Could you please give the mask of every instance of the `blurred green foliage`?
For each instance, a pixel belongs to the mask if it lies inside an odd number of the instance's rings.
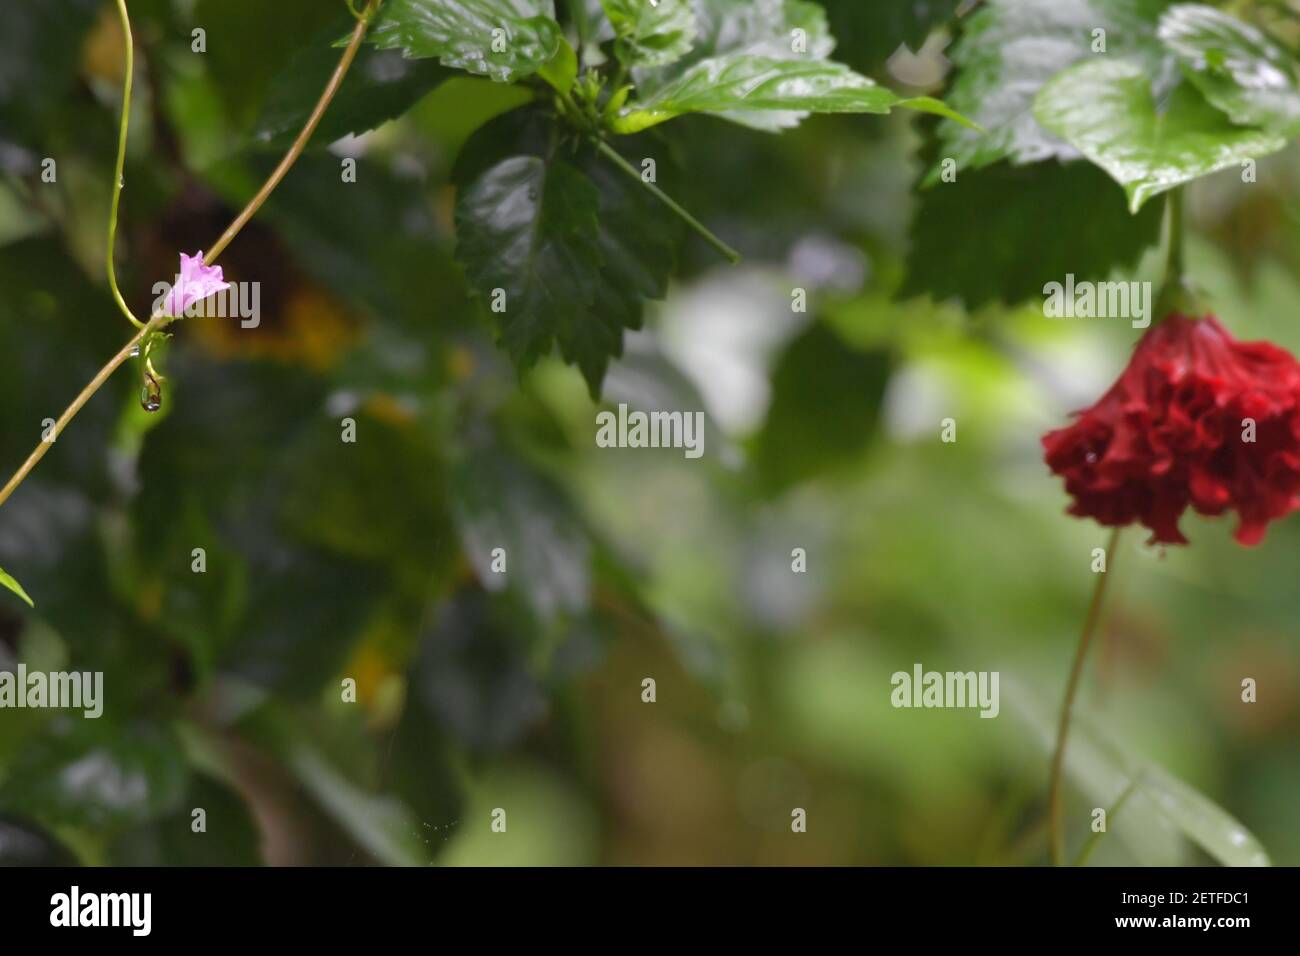
[[[32,593],[36,610],[0,593],[0,666],[104,671],[105,714],[0,710],[0,861],[106,864],[1040,863],[1048,748],[1103,529],[1064,516],[1065,495],[1043,466],[1037,437],[1106,387],[1139,334],[1122,321],[1045,320],[1035,301],[1042,284],[1065,273],[1159,280],[1159,202],[1128,217],[1121,188],[1066,149],[973,158],[955,182],[914,189],[963,132],[916,115],[816,117],[779,136],[692,116],[651,135],[661,186],[746,257],[731,268],[700,238],[662,235],[655,205],[615,208],[601,237],[620,294],[655,299],[618,359],[584,374],[552,355],[517,373],[455,259],[457,197],[505,128],[525,137],[532,87],[516,88],[366,47],[311,148],[222,260],[228,280],[261,282],[261,325],[193,318],[173,328],[162,413],[142,412],[134,362],[98,393],[0,513],[0,563]],[[1299,522],[1281,521],[1257,550],[1236,547],[1225,523],[1186,519],[1191,547],[1155,554],[1131,531],[1113,561],[1112,602],[1071,753],[1071,848],[1083,844],[1088,813],[1144,779],[1091,859],[1101,863],[1255,862],[1256,837],[1275,863],[1300,863],[1300,769]],[[51,0],[10,10],[0,34],[0,464],[11,470],[129,332],[106,290],[103,238],[121,74],[121,36],[110,4]],[[138,86],[117,250],[128,301],[146,304],[181,252],[206,248],[268,173],[325,82],[349,22],[342,3],[133,0]],[[1291,149],[1261,162],[1254,184],[1226,172],[1191,187],[1189,270],[1230,329],[1300,351],[1298,175]],[[841,60],[906,93],[945,93],[945,43],[969,28],[1010,30],[948,2],[826,2]],[[707,411],[706,456],[594,446],[595,412],[622,401],[637,408]],[[889,676],[918,662],[933,670],[1000,670],[1002,714],[891,708]],[[595,5],[579,3],[588,36],[612,45]],[[603,302],[616,334],[642,319]],[[1259,703],[1240,703],[1241,678],[1259,680]],[[790,808],[808,809],[808,833],[790,833]],[[494,809],[507,810],[508,834],[490,831]],[[357,159],[356,182],[341,180],[343,156]],[[807,551],[807,573],[790,572],[795,548]],[[202,26],[208,52],[193,53],[191,29]],[[792,289],[807,291],[808,311],[792,311]],[[57,160],[57,181],[41,181],[43,159]],[[656,261],[638,273],[628,250]],[[939,440],[950,416],[959,440]]]

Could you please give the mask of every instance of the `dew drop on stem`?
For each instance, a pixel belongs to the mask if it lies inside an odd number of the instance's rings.
[[[146,373],[141,391],[140,404],[144,411],[151,413],[156,412],[161,408],[162,400],[162,394],[161,385],[154,376]]]

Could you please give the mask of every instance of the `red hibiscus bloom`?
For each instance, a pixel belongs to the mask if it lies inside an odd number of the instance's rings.
[[[1044,435],[1045,460],[1053,473],[1061,475],[1074,500],[1069,512],[1114,527],[1138,521],[1152,531],[1151,543],[1188,543],[1177,525],[1189,503],[1200,514],[1215,516],[1234,509],[1240,520],[1234,536],[1245,546],[1261,542],[1268,522],[1295,509],[1300,502],[1300,367],[1290,353],[1267,342],[1237,342],[1213,316],[1195,320],[1175,313],[1146,332],[1118,380],[1095,405],[1076,414],[1072,424]]]

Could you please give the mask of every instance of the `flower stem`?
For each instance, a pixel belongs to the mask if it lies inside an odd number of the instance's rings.
[[[1060,716],[1056,744],[1051,767],[1049,794],[1050,840],[1053,865],[1063,866],[1065,858],[1065,844],[1062,823],[1062,780],[1066,748],[1073,708],[1089,647],[1100,617],[1109,578],[1113,572],[1120,530],[1117,526],[1112,532],[1106,547],[1107,569],[1098,574],[1084,622],[1069,678]]]
[[[109,217],[106,262],[107,273],[113,297],[120,311],[138,329],[144,329],[144,324],[134,315],[121,294],[115,272],[115,240],[123,178],[125,155],[128,133],[133,76],[133,38],[125,0],[116,0],[124,38],[125,60],[125,71],[118,143]]]
[[[208,253],[204,261],[210,264],[238,233],[265,201],[304,150],[326,109],[336,94],[360,47],[371,17],[358,20],[340,61],[303,129],[271,176]],[[131,315],[118,291],[112,265],[112,236],[115,231],[118,185],[115,189],[111,211],[109,266],[110,281],[119,306],[138,326],[137,332],[94,376],[56,421],[53,437],[57,438],[64,428],[116,370],[131,357],[134,350],[149,335],[176,319],[160,312],[152,315],[147,323],[140,323]],[[52,446],[53,441],[42,440],[0,491],[0,506],[7,500]],[[129,23],[126,28],[128,46],[127,67],[128,77],[118,156],[118,181],[120,185],[126,130],[126,105],[129,101],[131,63]],[[370,0],[366,11],[372,15],[383,0]],[[124,0],[118,0],[120,13],[125,17]]]
[[[689,212],[654,184],[644,180],[641,175],[626,159],[603,140],[598,138],[595,141],[598,151],[619,168],[645,187],[734,265],[741,261],[741,255],[713,233]]]

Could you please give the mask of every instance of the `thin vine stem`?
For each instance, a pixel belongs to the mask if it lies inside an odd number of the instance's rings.
[[[1106,547],[1106,571],[1098,573],[1081,632],[1062,705],[1050,775],[1049,796],[1050,841],[1053,866],[1063,866],[1065,859],[1065,845],[1062,815],[1062,782],[1065,755],[1074,705],[1089,649],[1100,618],[1109,579],[1113,573],[1121,528],[1113,529]]]
[[[138,326],[136,333],[95,375],[57,419],[50,440],[42,439],[24,462],[0,491],[0,506],[6,501],[48,451],[64,428],[115,371],[133,355],[144,339],[177,318],[157,311],[143,324],[133,317],[118,291],[112,263],[112,235],[115,231],[119,187],[115,187],[110,215],[109,276],[118,305]],[[382,0],[370,0],[365,17],[360,17],[336,68],[305,125],[276,169],[209,251],[204,263],[212,263],[260,208],[304,150],[355,58],[373,16]],[[120,184],[124,152],[132,63],[130,51],[130,32],[128,23],[126,30],[128,44],[126,92],[117,165]],[[118,0],[120,13],[125,17],[125,0]]]
[[[133,37],[125,0],[117,0],[118,11],[124,36],[125,72],[117,151],[108,224],[108,235],[106,259],[106,269],[113,297],[120,311],[138,329],[143,329],[145,324],[136,317],[125,301],[118,284],[115,271],[115,245],[120,199],[123,183],[125,155],[127,145],[134,62],[133,55]]]
[[[620,154],[602,139],[594,138],[598,151],[620,169],[645,187],[733,264],[741,262],[741,255],[706,227],[688,211],[660,189],[654,183],[646,182],[638,171]]]

